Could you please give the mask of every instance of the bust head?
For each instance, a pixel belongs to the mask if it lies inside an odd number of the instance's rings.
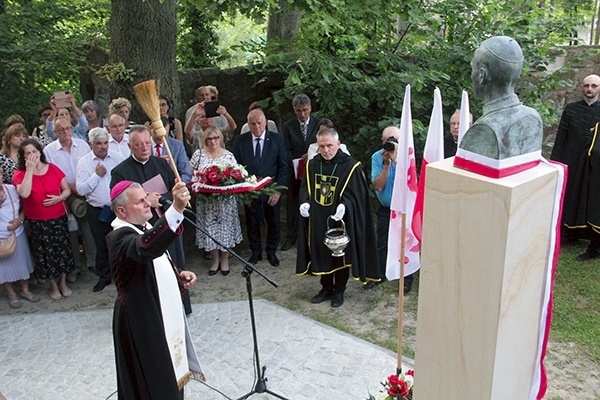
[[[485,40],[477,49],[471,62],[472,72],[471,76],[473,87],[476,97],[487,102],[514,93],[514,88],[520,76],[524,59],[520,45],[512,38],[505,36],[497,36]]]

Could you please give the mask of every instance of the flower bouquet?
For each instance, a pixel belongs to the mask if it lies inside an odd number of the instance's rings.
[[[272,195],[285,188],[272,183],[271,177],[266,177],[260,180],[255,175],[249,175],[244,166],[240,165],[211,165],[194,172],[189,185],[192,191],[200,201],[215,201],[225,196],[229,196],[233,195],[243,202],[247,202],[261,194]]]
[[[414,381],[414,370],[407,370],[406,374],[392,375],[388,376],[386,382],[381,382],[382,388],[378,393],[380,396],[376,397],[369,393],[369,396],[367,400],[412,400],[412,389]]]

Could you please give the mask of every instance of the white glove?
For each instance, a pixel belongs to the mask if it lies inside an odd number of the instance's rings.
[[[309,217],[310,204],[308,203],[304,203],[299,206],[300,213],[302,217],[307,218]]]
[[[334,215],[331,216],[333,220],[339,221],[344,218],[345,212],[345,208],[344,204],[339,204]]]

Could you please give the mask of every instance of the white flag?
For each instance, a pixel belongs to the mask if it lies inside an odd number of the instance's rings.
[[[459,128],[458,141],[458,145],[459,145],[465,133],[470,127],[471,119],[470,115],[469,98],[468,93],[463,89],[462,94],[460,113]]]

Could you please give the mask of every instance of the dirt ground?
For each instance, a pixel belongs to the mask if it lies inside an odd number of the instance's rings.
[[[290,251],[277,253],[282,263],[280,267],[271,267],[265,259],[257,264],[258,269],[277,283],[278,287],[273,286],[257,273],[251,273],[252,294],[254,298],[266,299],[294,311],[379,345],[392,349],[397,348],[397,307],[398,291],[397,282],[387,282],[372,290],[364,290],[358,282],[349,282],[344,305],[338,309],[332,309],[327,302],[317,305],[310,304],[310,299],[319,289],[318,278],[295,276],[295,246]],[[549,377],[549,387],[545,399],[553,399],[600,400],[600,365],[594,363],[575,344],[550,342],[546,365]],[[207,273],[210,263],[194,245],[195,228],[187,227],[184,237],[188,268],[198,274],[198,283],[191,291],[192,303],[206,303],[244,300],[248,298],[246,279],[241,276],[242,265],[232,259],[230,275],[226,277],[219,274],[209,277]],[[21,309],[12,311],[9,307],[4,288],[0,289],[0,313],[4,315],[93,309],[112,308],[116,294],[115,285],[111,285],[99,293],[93,293],[92,288],[98,279],[92,272],[84,271],[77,282],[70,285],[74,293],[72,298],[53,301],[48,294],[48,285],[32,286],[32,291],[42,297],[42,302],[35,304],[24,301]],[[418,278],[414,290],[406,296],[403,329],[403,355],[414,358],[418,288]],[[234,249],[244,258],[250,257],[247,242],[243,242]],[[260,320],[256,323],[260,330]],[[0,329],[10,329],[4,325]]]

